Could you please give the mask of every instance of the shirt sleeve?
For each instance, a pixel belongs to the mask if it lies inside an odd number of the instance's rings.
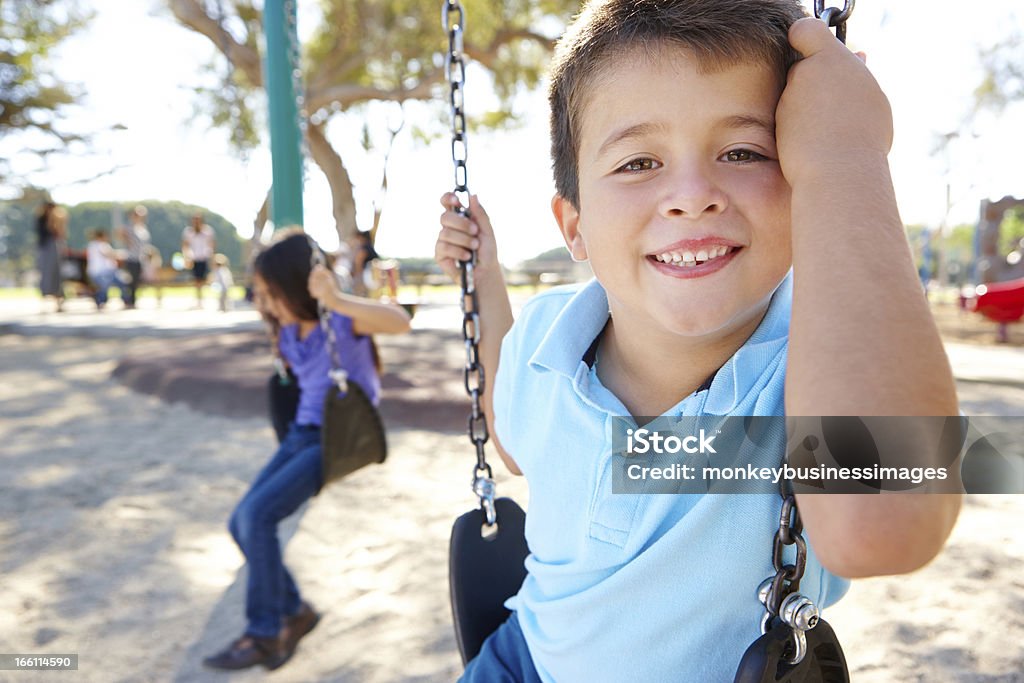
[[[506,453],[515,459],[519,444],[518,433],[513,422],[515,415],[513,410],[516,403],[515,397],[520,390],[520,376],[525,372],[528,358],[523,356],[524,342],[527,332],[529,313],[528,308],[524,310],[505,336],[502,341],[492,397],[495,424],[491,426]]]

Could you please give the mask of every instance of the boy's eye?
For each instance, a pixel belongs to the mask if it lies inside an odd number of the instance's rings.
[[[724,155],[724,159],[729,162],[736,162],[740,163],[765,160],[767,157],[747,149],[734,149],[736,150],[731,150]]]
[[[660,165],[655,160],[648,158],[638,158],[630,161],[617,169],[618,171],[635,172],[651,170],[658,167]]]

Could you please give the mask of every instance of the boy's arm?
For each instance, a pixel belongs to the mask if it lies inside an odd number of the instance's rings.
[[[916,275],[896,205],[887,159],[892,137],[892,119],[888,102],[862,61],[840,44],[820,20],[799,20],[790,31],[790,41],[806,58],[793,67],[777,110],[777,136],[783,173],[792,187],[792,234],[794,288],[785,401],[788,416],[923,416],[956,416],[958,411],[953,375]],[[798,495],[798,505],[819,558],[832,572],[849,577],[909,572],[922,566],[938,554],[956,519],[960,503],[959,495],[887,494],[877,495]],[[926,438],[914,464],[941,466],[936,452],[926,453]]]
[[[339,291],[335,275],[322,265],[317,264],[311,271],[308,283],[310,294],[328,309],[352,318],[353,332],[359,335],[382,334],[400,334],[410,331],[410,317],[406,310],[396,303],[374,301],[366,298],[353,296]]]
[[[494,430],[495,420],[493,405],[493,393],[502,340],[513,324],[510,302],[502,270],[497,258],[497,249],[493,229],[488,216],[476,196],[471,197],[469,209],[471,218],[461,215],[455,209],[461,205],[456,195],[447,192],[440,201],[446,210],[440,220],[442,226],[435,248],[435,259],[442,269],[458,284],[461,280],[458,260],[468,260],[471,255],[470,249],[477,249],[477,262],[474,268],[474,277],[480,320],[479,358],[484,368],[484,393],[481,399],[491,440],[504,463],[513,474],[522,474],[517,464],[501,445]]]

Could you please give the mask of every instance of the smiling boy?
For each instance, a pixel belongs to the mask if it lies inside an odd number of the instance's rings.
[[[489,218],[474,196],[466,218],[446,194],[435,257],[449,275],[477,248],[476,282],[482,315],[481,355],[488,377],[484,402],[499,454],[513,472],[526,474],[530,487],[528,577],[508,606],[515,611],[466,668],[466,681],[731,681],[744,650],[759,634],[756,586],[773,571],[769,544],[782,502],[774,496],[613,495],[611,426],[618,415],[956,415],[952,375],[916,278],[895,203],[886,157],[892,136],[889,104],[862,63],[793,0],[603,0],[590,3],[559,43],[551,75],[552,152],[556,189],[552,210],[573,259],[589,260],[597,279],[585,285],[551,290],[529,302],[514,325]],[[822,608],[840,598],[849,578],[912,571],[935,557],[956,520],[957,496],[797,496],[811,546],[801,591]]]

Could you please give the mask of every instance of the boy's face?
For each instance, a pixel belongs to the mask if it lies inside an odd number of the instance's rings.
[[[682,336],[720,338],[731,333],[750,333],[764,314],[771,294],[790,268],[790,190],[779,169],[774,138],[774,116],[780,90],[777,78],[768,66],[745,64],[701,74],[688,50],[664,46],[647,56],[638,52],[605,69],[588,88],[582,116],[579,152],[579,211],[557,196],[552,206],[570,251],[578,259],[589,259],[594,273],[607,291],[613,319],[631,329]]]

